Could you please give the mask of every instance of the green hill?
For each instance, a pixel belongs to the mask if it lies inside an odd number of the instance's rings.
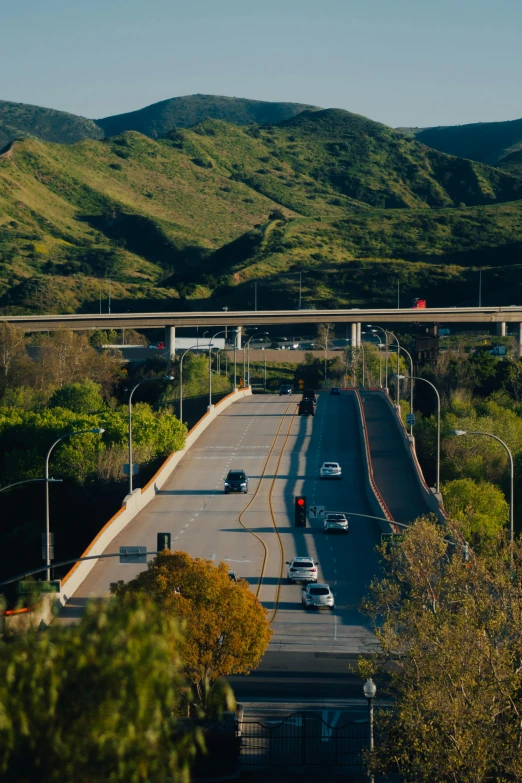
[[[522,149],[521,149],[501,159],[497,165],[498,168],[514,176],[522,177]]]
[[[439,127],[419,129],[400,129],[416,138],[417,141],[442,152],[492,165],[496,165],[504,158],[512,153],[522,149],[522,119],[511,121],[482,123],[454,126]]]
[[[0,150],[6,146],[15,139],[29,136],[33,136],[45,141],[66,144],[74,143],[87,138],[97,139],[102,137],[103,133],[94,121],[68,113],[26,104],[15,103],[7,101],[0,101]]]
[[[129,130],[137,131],[152,138],[160,138],[176,127],[191,127],[207,119],[217,119],[238,125],[261,124],[273,124],[315,107],[298,103],[268,102],[239,98],[210,95],[193,95],[173,98],[153,104],[140,110],[101,119],[96,121],[103,130],[106,136],[113,136]]]
[[[522,201],[522,180],[494,168],[444,155],[366,118],[337,110],[305,112],[276,126],[238,126],[210,119],[190,129],[177,128],[158,141],[136,132],[63,146],[25,138],[0,157],[0,309],[5,312],[98,310],[100,293],[110,276],[114,311],[250,306],[254,279],[259,280],[259,308],[295,305],[296,270],[303,270],[305,300],[320,306],[390,305],[399,274],[405,298],[422,293],[434,304],[467,302],[477,266],[483,267],[484,289],[494,302],[521,299]]]

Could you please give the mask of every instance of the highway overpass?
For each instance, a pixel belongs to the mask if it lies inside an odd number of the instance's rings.
[[[154,551],[157,532],[171,532],[173,549],[181,549],[194,556],[225,562],[241,577],[246,578],[267,608],[274,634],[267,654],[258,670],[248,677],[231,678],[239,698],[337,698],[360,697],[360,683],[348,670],[348,664],[371,647],[375,639],[365,617],[358,612],[358,605],[379,565],[375,549],[380,540],[380,523],[367,518],[352,516],[348,536],[325,536],[320,521],[311,520],[305,530],[293,527],[294,495],[306,494],[309,505],[325,505],[327,509],[373,515],[365,489],[366,469],[359,431],[359,410],[355,391],[343,391],[340,397],[320,393],[315,417],[295,416],[297,397],[251,396],[236,402],[217,417],[189,450],[154,499],[129,523],[107,548],[116,552],[120,546],[143,545]],[[107,594],[111,582],[132,579],[144,566],[118,563],[114,558],[99,561],[65,606],[56,622],[66,624],[77,621],[89,597]],[[287,584],[285,562],[295,555],[310,555],[319,563],[319,581],[329,582],[336,596],[335,611],[307,612],[301,606],[301,586]],[[230,468],[244,468],[250,479],[248,495],[223,494],[223,478]],[[338,460],[344,469],[342,481],[319,481],[318,472],[323,460]],[[405,495],[411,494],[410,518],[426,511],[415,492],[415,476],[410,470],[401,486]],[[383,473],[397,461],[400,442],[390,437],[390,449],[383,464]],[[395,413],[390,405],[380,413],[392,424]],[[250,530],[265,541],[268,557],[264,566],[264,548]]]

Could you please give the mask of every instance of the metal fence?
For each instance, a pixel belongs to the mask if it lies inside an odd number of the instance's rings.
[[[300,766],[333,766],[362,767],[362,751],[369,745],[369,731],[368,722],[348,723],[342,726],[331,726],[324,721],[320,715],[308,712],[298,712],[289,716],[277,724],[245,721],[237,724],[241,742],[240,760],[242,765],[253,766],[269,765]]]

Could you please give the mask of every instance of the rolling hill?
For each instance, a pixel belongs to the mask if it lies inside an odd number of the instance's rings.
[[[102,128],[106,136],[113,136],[131,130],[136,131],[155,139],[162,137],[172,130],[179,127],[191,127],[207,119],[217,119],[237,125],[258,124],[262,125],[273,124],[292,117],[307,109],[312,109],[316,107],[297,103],[269,102],[213,95],[193,95],[174,98],[156,103],[136,111],[96,120],[97,125]]]
[[[6,101],[0,101],[0,151],[15,139],[27,136],[33,136],[44,141],[66,144],[74,143],[87,138],[95,139],[103,137],[103,132],[94,121],[76,115],[37,106]]]
[[[481,123],[464,125],[427,128],[401,129],[418,141],[434,149],[453,155],[473,160],[495,166],[510,154],[522,149],[522,119],[512,121]]]
[[[304,270],[305,298],[318,305],[351,307],[360,303],[389,304],[399,274],[405,296],[428,291],[431,303],[467,301],[476,266],[489,268],[488,294],[512,299],[519,291],[522,230],[522,180],[498,169],[441,154],[380,124],[341,110],[306,111],[277,125],[244,127],[211,119],[190,128],[177,128],[158,141],[134,131],[99,140],[91,139],[65,146],[25,138],[0,157],[0,307],[4,312],[97,310],[105,278],[110,277],[114,311],[249,305],[253,279],[259,280],[259,306],[285,306],[292,300],[297,270]]]

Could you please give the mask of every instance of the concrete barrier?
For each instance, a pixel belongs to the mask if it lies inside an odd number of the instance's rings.
[[[401,532],[399,527],[393,524],[393,517],[386,504],[378,488],[373,475],[373,468],[369,443],[365,414],[359,390],[353,389],[355,396],[359,414],[357,418],[358,422],[362,453],[366,463],[365,478],[365,486],[367,498],[370,504],[373,515],[380,518],[379,525],[382,533],[388,534]]]
[[[238,399],[251,395],[251,390],[247,387],[231,393],[222,399],[197,422],[187,435],[185,446],[183,450],[171,454],[152,478],[143,488],[134,490],[131,494],[125,497],[122,508],[106,523],[82,555],[84,557],[102,554],[109,544],[126,526],[155,496],[163,486],[187,451],[214,420],[219,415]],[[75,592],[96,564],[98,560],[90,560],[76,563],[61,581],[61,590],[57,597],[62,606]]]

